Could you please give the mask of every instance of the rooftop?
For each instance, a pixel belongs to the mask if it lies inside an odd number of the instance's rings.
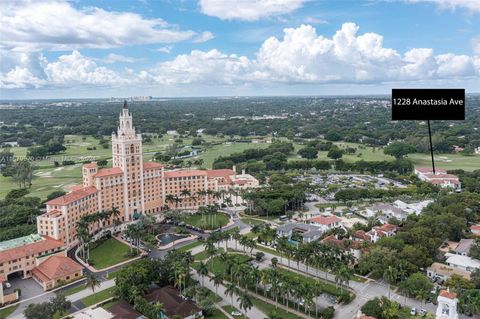
[[[98,308],[84,310],[72,316],[73,319],[94,319],[92,318],[99,319],[109,319],[114,318],[114,315],[101,307],[96,307]]]
[[[321,216],[310,218],[309,221],[315,223],[325,225],[330,225],[332,224],[341,222],[341,219],[336,216],[332,215],[330,216]]]
[[[480,261],[467,256],[459,255],[450,253],[444,254],[447,258],[446,262],[448,263],[446,264],[450,264],[471,269],[473,269],[480,268]]]
[[[25,236],[5,241],[1,242],[0,243],[0,251],[10,249],[28,244],[30,244],[38,241],[43,240],[43,237],[37,234],[31,234],[26,236]]]
[[[468,254],[472,245],[473,245],[475,240],[473,239],[461,239],[454,251],[459,254]]]
[[[194,169],[190,170],[180,170],[166,171],[165,173],[165,177],[168,178],[182,177],[201,176],[207,176],[207,171],[205,170],[197,170]]]
[[[441,296],[449,299],[453,299],[457,298],[457,294],[453,292],[450,292],[446,290],[441,290],[439,295]]]
[[[65,195],[56,198],[51,200],[46,203],[48,205],[67,205],[76,201],[80,199],[84,198],[97,192],[96,188],[92,186],[87,187],[77,190],[75,190]]]
[[[45,235],[42,240],[39,240],[31,243],[27,243],[17,247],[13,248],[6,249],[0,252],[0,263],[8,262],[15,259],[19,259],[23,258],[27,256],[33,256],[47,251],[54,250],[60,250],[64,246],[63,242],[55,240]]]
[[[450,277],[451,275],[455,274],[464,278],[468,280],[470,280],[470,273],[464,270],[456,268],[454,268],[445,264],[444,264],[436,262],[429,267],[427,268],[429,269],[435,272],[435,273]]]
[[[119,175],[124,173],[120,167],[114,167],[112,168],[104,168],[99,170],[97,174],[95,174],[95,177],[102,177],[114,175]]]
[[[160,169],[164,167],[164,165],[163,164],[149,161],[150,162],[147,162],[143,163],[143,168],[146,169]]]
[[[124,301],[120,301],[120,302],[113,305],[109,310],[114,316],[115,319],[147,319],[142,314],[133,309],[131,305]]]
[[[33,271],[38,277],[42,278],[42,280],[47,281],[59,279],[74,273],[81,271],[83,268],[82,266],[68,257],[59,255],[54,255],[49,257],[48,257],[37,266]]]

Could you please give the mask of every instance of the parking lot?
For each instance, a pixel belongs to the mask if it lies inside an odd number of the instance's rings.
[[[44,292],[42,287],[32,278],[23,279],[17,275],[10,275],[8,281],[11,285],[11,287],[4,290],[6,294],[12,292],[16,289],[21,289],[21,299],[27,299],[38,295]]]

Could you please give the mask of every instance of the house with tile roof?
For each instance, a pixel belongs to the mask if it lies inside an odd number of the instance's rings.
[[[318,226],[322,232],[325,232],[334,228],[341,227],[341,222],[342,220],[338,217],[334,215],[323,215],[319,216],[308,219],[308,223]]]
[[[38,260],[37,265],[32,271],[32,276],[36,282],[40,284],[45,291],[52,289],[60,285],[80,279],[83,274],[83,266],[66,256],[60,255],[52,255]]]
[[[424,167],[418,167],[414,171],[418,178],[429,183],[436,185],[442,188],[450,188],[456,191],[461,191],[461,184],[458,176],[451,174],[447,174],[446,170],[437,168],[434,173],[432,168]]]

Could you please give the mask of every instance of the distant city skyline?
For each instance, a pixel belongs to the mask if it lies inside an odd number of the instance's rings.
[[[275,2],[235,0],[225,1],[200,0],[196,1],[83,1],[41,0],[37,1],[1,1],[0,6],[0,99],[101,98],[139,96],[172,97],[321,95],[354,95],[389,94],[391,88],[422,87],[466,88],[467,93],[480,93],[480,2],[464,0],[361,0],[327,1],[279,0]]]

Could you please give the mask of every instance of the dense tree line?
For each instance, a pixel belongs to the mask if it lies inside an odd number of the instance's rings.
[[[23,189],[20,190],[11,190],[6,196],[4,200],[0,200],[0,241],[7,240],[31,234],[36,232],[36,216],[41,214],[40,208],[41,206],[41,202],[40,198],[26,196],[29,190]]]
[[[414,147],[417,152],[429,152],[428,135],[425,123],[418,121],[390,122],[389,97],[380,98],[376,97],[329,98],[321,97],[258,97],[256,98],[216,98],[174,99],[146,102],[130,102],[129,107],[135,115],[137,129],[142,132],[165,134],[167,130],[175,130],[181,134],[189,133],[193,134],[199,129],[203,129],[206,134],[238,135],[242,136],[265,135],[292,138],[298,137],[307,138],[323,137],[331,141],[361,142],[368,145],[383,146],[393,140],[401,140]],[[5,124],[0,127],[0,143],[16,141],[23,146],[44,145],[55,137],[70,134],[78,134],[98,136],[108,136],[116,129],[118,117],[122,102],[96,101],[73,101],[64,106],[47,102],[11,102],[14,107],[0,109],[0,117]],[[478,96],[467,96],[466,105],[466,121],[462,122],[437,121],[432,124],[434,150],[438,152],[453,152],[453,145],[463,146],[468,154],[480,144],[480,131],[473,129],[480,126],[480,105]],[[260,119],[252,116],[260,117],[266,114],[271,115],[284,114],[284,118]]]

